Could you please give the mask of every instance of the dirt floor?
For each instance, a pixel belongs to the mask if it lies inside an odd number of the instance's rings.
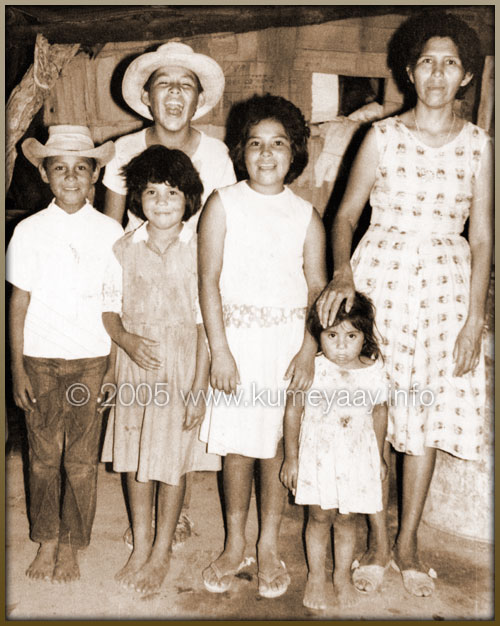
[[[252,565],[237,576],[230,591],[214,595],[204,589],[200,571],[221,552],[224,536],[222,515],[216,473],[197,473],[193,481],[190,514],[195,523],[193,534],[173,555],[170,571],[160,593],[144,596],[122,589],[114,580],[113,575],[126,562],[129,552],[122,539],[128,520],[120,476],[100,464],[97,511],[91,545],[80,556],[81,580],[62,586],[46,582],[32,581],[25,576],[25,570],[36,554],[37,545],[29,540],[22,453],[15,448],[8,452],[6,461],[7,479],[6,504],[6,588],[7,619],[184,619],[241,620],[380,619],[386,620],[429,619],[440,620],[493,619],[493,547],[486,544],[455,537],[421,524],[420,538],[423,560],[437,571],[438,577],[435,594],[430,598],[418,599],[405,592],[399,573],[388,569],[382,588],[377,593],[365,596],[358,593],[359,601],[350,609],[339,612],[333,604],[324,613],[312,612],[302,606],[302,598],[307,572],[303,542],[304,508],[293,504],[287,504],[281,532],[281,554],[293,579],[288,592],[280,598],[272,600],[260,598],[257,592],[256,566]],[[248,555],[255,555],[257,519],[253,497],[247,532]],[[359,528],[359,551],[366,540],[366,525],[361,517]],[[394,502],[390,508],[391,528],[396,527],[396,508]],[[326,565],[331,575],[332,562],[330,557]]]

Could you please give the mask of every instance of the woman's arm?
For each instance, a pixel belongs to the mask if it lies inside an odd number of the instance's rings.
[[[346,310],[349,311],[353,302],[355,289],[350,262],[353,235],[356,229],[360,217],[368,199],[376,177],[376,170],[379,158],[375,132],[373,127],[367,134],[354,161],[344,195],[332,227],[332,238],[334,269],[333,278],[318,303],[318,313],[323,327],[327,327],[332,325],[342,301],[346,298]]]
[[[285,458],[280,473],[280,478],[283,484],[295,495],[298,469],[298,461],[299,439],[301,419],[304,408],[305,396],[305,392],[287,393],[284,421],[284,436]]]
[[[201,214],[198,227],[198,273],[200,306],[210,348],[211,363],[210,378],[212,387],[228,393],[236,392],[236,387],[240,382],[238,370],[227,341],[223,322],[221,297],[219,287],[219,283],[223,260],[224,243],[226,231],[226,225],[224,208],[217,192],[214,192],[207,201]]]
[[[126,195],[122,195],[115,192],[107,188],[105,193],[105,197],[104,214],[115,219],[121,226],[123,217],[125,211],[126,201]]]
[[[9,315],[10,343],[11,355],[11,365],[13,381],[13,395],[16,406],[28,412],[33,410],[36,399],[28,376],[25,370],[23,358],[24,340],[24,329],[25,319],[30,300],[30,292],[20,289],[14,285],[10,300]]]
[[[327,281],[325,255],[325,234],[323,224],[317,212],[314,208],[305,238],[303,255],[304,259],[304,273],[308,289],[308,308],[313,304],[323,289]],[[304,338],[300,351],[295,355],[286,371],[284,379],[292,378],[288,389],[293,391],[299,389],[306,390],[310,387],[314,374],[314,358],[318,348],[316,342],[305,327]]]
[[[457,338],[453,354],[455,365],[454,376],[462,376],[474,368],[479,360],[485,316],[486,301],[491,269],[493,234],[493,214],[492,210],[493,202],[493,157],[491,144],[489,141],[482,155],[470,211],[469,232],[469,242],[471,254],[471,270],[468,315],[464,325]]]

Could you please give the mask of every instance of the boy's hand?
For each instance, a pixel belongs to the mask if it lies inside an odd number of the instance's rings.
[[[99,394],[97,398],[97,405],[98,407],[97,412],[100,414],[104,412],[110,405],[107,404],[108,399],[113,398],[116,392],[116,382],[114,368],[114,362],[113,366],[108,368],[105,373],[101,384],[101,388]]]
[[[142,336],[127,332],[122,341],[122,347],[133,361],[140,367],[143,369],[153,371],[160,369],[162,363],[156,355],[159,342]]]
[[[12,371],[13,379],[13,395],[16,406],[27,412],[31,412],[35,408],[36,400],[29,378],[22,366],[21,368]]]
[[[223,391],[227,394],[236,393],[237,387],[240,382],[239,373],[234,358],[229,350],[225,350],[220,352],[213,352],[212,356],[210,372],[210,381],[213,388]]]
[[[183,426],[183,430],[190,430],[201,424],[205,416],[206,410],[206,401],[205,390],[192,389],[187,403]]]
[[[311,387],[314,377],[314,360],[315,354],[305,350],[301,349],[293,358],[284,376],[284,380],[292,379],[291,380],[287,390],[294,391],[306,391]]]
[[[295,497],[297,483],[298,465],[298,461],[296,457],[292,459],[285,459],[282,466],[280,473],[280,477],[281,481],[292,493]]]
[[[383,483],[386,479],[388,475],[388,469],[387,464],[383,458],[381,458],[380,463],[380,478]]]

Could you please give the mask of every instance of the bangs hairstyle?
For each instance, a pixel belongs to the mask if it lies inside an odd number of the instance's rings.
[[[440,10],[433,10],[429,7],[426,12],[415,16],[404,22],[394,34],[389,44],[388,64],[399,87],[403,91],[414,94],[414,87],[407,74],[407,68],[413,70],[428,40],[435,37],[451,39],[457,48],[459,57],[465,72],[471,74],[475,77],[480,75],[483,59],[480,41],[476,33],[467,23],[455,16]],[[473,80],[467,85],[458,89],[456,98],[461,98]]]
[[[167,183],[183,192],[185,197],[185,210],[182,220],[186,221],[200,209],[203,186],[197,172],[188,156],[178,149],[171,150],[161,145],[155,145],[148,148],[133,159],[121,169],[121,174],[125,177],[128,194],[128,208],[142,220],[146,220],[142,207],[141,195],[149,183]]]
[[[375,320],[375,307],[369,298],[360,292],[356,291],[354,301],[350,311],[346,313],[345,306],[345,299],[342,303],[338,311],[332,327],[336,326],[345,321],[351,322],[352,326],[363,333],[364,337],[363,345],[360,355],[375,360],[381,358],[381,352],[375,334],[376,327]],[[321,345],[321,333],[326,329],[322,327],[317,311],[317,304],[318,298],[310,308],[307,320],[307,328],[316,341],[320,350]]]
[[[238,113],[241,109],[243,120],[238,123],[239,129],[237,140],[230,148],[230,155],[236,170],[243,178],[249,178],[245,163],[245,148],[251,129],[261,121],[271,119],[278,121],[282,124],[291,143],[292,159],[290,167],[284,180],[285,185],[294,181],[304,170],[308,162],[308,151],[307,142],[310,135],[310,130],[302,113],[294,104],[282,97],[268,94],[263,96],[255,95],[238,108]]]

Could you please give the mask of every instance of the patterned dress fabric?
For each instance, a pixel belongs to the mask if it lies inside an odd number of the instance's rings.
[[[382,510],[382,494],[380,474],[380,456],[373,426],[372,412],[375,405],[384,403],[387,398],[387,381],[381,361],[377,361],[365,368],[345,370],[321,355],[317,355],[315,362],[315,375],[313,384],[307,396],[300,433],[299,462],[295,502],[299,504],[318,505],[323,509],[338,509],[341,514],[354,513],[372,514]]]
[[[144,236],[139,238],[138,233],[145,233],[146,223],[140,229],[127,234],[115,244],[114,251],[123,271],[123,289],[122,322],[127,331],[159,341],[158,356],[163,363],[159,370],[151,371],[140,368],[121,348],[117,348],[116,375],[117,392],[108,422],[102,461],[113,461],[113,470],[120,472],[136,472],[138,481],[156,480],[178,486],[181,475],[194,470],[220,470],[220,457],[206,454],[205,447],[198,439],[198,429],[184,430],[185,400],[193,382],[196,363],[197,333],[197,288],[197,267],[196,236],[187,224],[163,254]]]
[[[372,298],[377,310],[377,324],[393,396],[389,412],[388,439],[396,450],[422,456],[425,447],[434,447],[465,459],[477,459],[482,445],[485,395],[485,378],[483,357],[474,372],[461,377],[454,377],[453,349],[457,336],[467,318],[470,287],[471,258],[468,242],[461,234],[469,214],[482,153],[490,137],[482,130],[467,121],[456,138],[439,148],[428,147],[396,117],[374,123],[379,153],[376,180],[370,196],[372,210],[371,223],[353,255],[352,264],[356,288]]]
[[[273,458],[276,454],[278,441],[282,438],[285,394],[289,381],[283,379],[290,362],[302,345],[308,293],[303,267],[303,248],[313,209],[311,204],[300,198],[287,187],[279,194],[265,195],[252,190],[246,180],[218,191],[226,215],[226,231],[220,286],[225,330],[230,349],[238,367],[241,383],[234,398],[214,391],[214,401],[202,426],[201,439],[208,442],[208,451],[223,455],[233,453],[255,458]]]

